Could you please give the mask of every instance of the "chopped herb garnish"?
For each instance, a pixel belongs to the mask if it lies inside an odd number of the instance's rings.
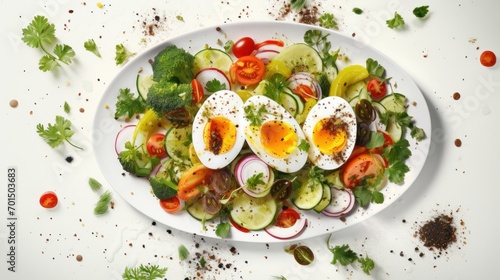
[[[212,92],[216,92],[220,90],[224,90],[226,89],[226,85],[225,83],[221,83],[218,79],[214,78],[206,83],[205,88],[207,91]]]
[[[405,22],[401,15],[399,13],[395,12],[393,18],[386,21],[387,24],[389,28],[394,29],[399,27],[403,27],[405,24]]]
[[[101,189],[102,185],[100,182],[93,178],[89,178],[88,183],[90,187],[93,191],[97,191]]]
[[[109,205],[111,201],[112,197],[112,196],[111,192],[107,191],[100,196],[100,197],[98,201],[95,206],[94,210],[94,214],[97,215],[101,215],[106,214],[109,210]]]
[[[414,8],[413,13],[416,17],[421,18],[425,17],[428,14],[429,10],[429,6],[422,6]]]
[[[157,265],[142,265],[142,263],[139,267],[131,268],[130,267],[126,267],[124,272],[121,277],[125,280],[152,280],[164,277],[166,273],[167,269],[168,268],[161,268]]]
[[[69,114],[71,110],[71,109],[70,105],[66,102],[64,102],[63,108],[65,113]]]
[[[231,224],[228,222],[222,222],[216,226],[216,230],[215,232],[218,237],[222,238],[226,238],[228,235],[230,230]]]
[[[90,39],[84,42],[84,47],[87,51],[91,52],[95,55],[100,58],[101,56],[101,55],[95,42],[93,39]]]
[[[68,140],[74,135],[74,130],[72,130],[71,125],[71,121],[68,120],[61,116],[56,116],[55,124],[48,124],[46,129],[44,125],[39,123],[36,128],[39,135],[41,137],[53,148],[58,147],[64,140],[72,146],[78,149],[83,150],[81,147],[75,145]]]
[[[135,53],[133,53],[127,50],[123,44],[117,44],[115,47],[115,59],[116,65],[119,65],[124,63],[131,57],[135,55]]]
[[[130,88],[121,88],[118,96],[117,97],[115,117],[117,119],[123,116],[131,117],[137,113],[142,113],[146,110],[146,105],[144,100],[141,96],[134,97],[134,94],[130,92]]]
[[[354,9],[353,7],[353,12],[358,15],[362,14],[363,12],[363,10],[359,8],[355,7]]]
[[[265,175],[261,172],[262,173],[255,174],[248,178],[246,182],[246,187],[250,189],[255,189],[256,186],[263,184],[265,184],[264,180],[263,182],[263,176]]]
[[[325,28],[338,28],[337,23],[335,20],[334,15],[331,13],[325,13],[319,17],[318,20],[320,25]]]
[[[187,249],[184,245],[180,245],[178,248],[178,252],[180,260],[183,261],[187,259],[189,255],[189,251]]]

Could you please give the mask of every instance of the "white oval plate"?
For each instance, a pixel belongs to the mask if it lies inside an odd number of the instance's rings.
[[[416,121],[418,126],[426,132],[427,138],[417,144],[413,139],[409,138],[412,157],[406,162],[410,169],[405,178],[405,183],[401,185],[390,184],[383,189],[385,200],[384,204],[372,204],[366,208],[357,207],[352,213],[344,219],[331,218],[311,211],[303,213],[308,220],[308,227],[298,236],[292,239],[296,240],[308,238],[340,230],[360,222],[376,214],[396,201],[413,183],[422,169],[428,154],[430,145],[431,123],[428,107],[423,95],[414,82],[405,71],[380,52],[347,36],[328,30],[309,25],[272,21],[274,22],[252,22],[228,24],[201,29],[172,39],[155,46],[136,57],[125,65],[108,87],[101,100],[94,121],[94,130],[103,137],[94,137],[93,148],[97,162],[104,176],[117,193],[132,206],[150,218],[173,228],[198,235],[217,238],[215,228],[219,221],[207,222],[207,231],[203,230],[200,222],[192,218],[185,212],[173,215],[167,213],[159,206],[158,199],[151,193],[148,181],[143,178],[136,178],[123,171],[115,153],[114,146],[115,136],[122,127],[130,123],[114,120],[116,98],[121,88],[130,88],[132,92],[137,93],[135,82],[139,69],[151,73],[150,60],[167,45],[174,44],[194,54],[208,45],[212,47],[223,48],[220,44],[230,40],[234,41],[245,36],[250,36],[257,42],[273,38],[282,39],[286,45],[296,42],[303,42],[303,36],[308,29],[320,29],[329,35],[333,50],[340,48],[341,52],[349,57],[349,63],[365,65],[366,58],[373,58],[385,67],[387,75],[392,77],[391,84],[397,84],[396,91],[406,95],[409,100],[408,112]],[[264,231],[244,233],[232,227],[228,239],[239,241],[266,243],[288,241],[273,238]]]

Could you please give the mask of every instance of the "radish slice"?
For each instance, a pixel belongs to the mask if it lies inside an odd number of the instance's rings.
[[[262,197],[268,194],[270,190],[270,186],[274,179],[274,174],[268,165],[257,156],[254,154],[250,154],[240,159],[236,165],[235,170],[235,176],[238,183],[248,195],[255,197]],[[261,180],[265,183],[256,186],[251,189],[247,187],[247,180],[253,176],[259,175],[257,174],[262,174]]]
[[[293,226],[286,228],[280,227],[273,225],[269,226],[264,229],[266,233],[267,233],[273,237],[281,240],[290,239],[295,237],[302,233],[303,231],[307,226],[307,219],[301,215],[300,219],[297,220]]]
[[[225,85],[225,89],[228,90],[231,88],[231,84],[229,79],[225,73],[220,70],[216,68],[206,68],[202,69],[197,73],[195,77],[201,84],[205,95],[209,95],[213,93],[214,92],[210,91],[206,88],[207,84],[208,83],[214,80],[214,79],[219,81],[221,85]]]
[[[281,46],[274,44],[265,44],[257,49],[258,52],[267,51],[273,51],[280,52],[283,48],[283,46]]]
[[[263,51],[259,51],[254,55],[258,58],[266,65],[278,54],[279,54],[279,52],[274,50],[261,50]]]
[[[166,158],[162,158],[159,164],[154,168],[153,169],[151,173],[151,176],[155,176],[161,172],[165,170],[165,168],[164,163],[171,158],[167,157],[164,157]]]
[[[327,216],[332,217],[339,217],[345,215],[350,212],[353,208],[355,204],[355,199],[354,195],[351,190],[347,189],[342,189],[332,188],[332,201],[329,206],[326,207],[321,213]]]
[[[114,146],[116,154],[117,154],[118,156],[121,151],[125,150],[125,143],[128,141],[132,141],[133,136],[136,126],[137,125],[126,125],[118,132],[115,138]]]
[[[315,93],[316,94],[315,98],[320,99],[322,95],[322,91],[318,81],[317,80],[313,75],[313,74],[306,72],[296,72],[289,77],[288,81],[290,82],[289,87],[293,90],[300,85],[305,85],[312,89]]]

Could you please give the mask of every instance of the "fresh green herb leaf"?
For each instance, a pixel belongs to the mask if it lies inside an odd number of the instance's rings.
[[[214,78],[206,83],[205,89],[210,92],[216,92],[220,90],[224,90],[226,89],[226,85],[225,83],[221,83],[218,79]]]
[[[371,58],[368,58],[366,61],[366,67],[370,75],[371,75],[378,78],[383,78],[383,77],[385,73],[385,68],[381,65],[375,60]]]
[[[117,44],[115,47],[115,59],[116,65],[120,65],[124,63],[131,57],[135,55],[135,53],[133,53],[127,50],[123,44]]]
[[[129,88],[121,88],[118,96],[117,97],[115,117],[117,119],[123,116],[125,116],[129,118],[133,116],[134,114],[139,113],[143,113],[146,109],[146,104],[143,98],[139,96],[135,97],[133,93],[131,93]]]
[[[71,109],[70,105],[66,102],[64,102],[63,108],[65,113],[69,114],[71,110]]]
[[[250,125],[254,126],[258,126],[262,124],[263,120],[262,119],[263,114],[268,113],[268,112],[264,104],[262,104],[258,109],[256,108],[252,105],[248,105],[244,107],[245,117],[250,121]]]
[[[362,269],[365,274],[370,275],[370,272],[375,268],[375,264],[373,260],[367,256],[363,258],[358,258],[358,262],[360,263]]]
[[[255,189],[256,186],[263,184],[265,184],[264,180],[263,182],[263,176],[265,175],[261,172],[253,175],[247,179],[246,183],[246,187],[250,189]]]
[[[127,267],[126,267],[124,272],[121,277],[125,280],[153,280],[155,279],[162,278],[166,275],[167,268],[161,268],[157,265],[142,265],[142,264],[138,267],[133,268]]]
[[[343,266],[346,266],[353,263],[354,262],[358,259],[358,257],[356,253],[350,249],[349,245],[345,244],[343,245],[338,245],[332,248],[330,246],[329,250],[333,253],[333,259],[331,263],[335,265],[338,261],[338,263]]]
[[[353,12],[358,15],[362,14],[363,12],[363,10],[359,8],[355,7],[354,9],[353,7]]]
[[[281,102],[281,96],[284,91],[288,86],[290,82],[285,78],[282,74],[276,73],[266,80],[267,81],[264,88],[265,88],[265,93],[264,95],[277,102]]]
[[[45,16],[37,15],[27,27],[22,29],[23,37],[21,38],[29,47],[36,48],[40,48],[45,54],[39,61],[39,69],[45,72],[52,70],[59,66],[59,62],[70,64],[75,54],[74,50],[70,46],[63,44],[56,44],[52,55],[45,46],[53,44],[56,40],[54,24],[48,22],[48,20]]]
[[[310,148],[310,146],[309,142],[304,139],[302,139],[298,146],[298,149],[305,152],[308,152]]]
[[[394,183],[399,184],[404,182],[405,174],[409,171],[409,167],[402,161],[398,161],[389,166],[390,167],[385,170],[387,176],[389,180],[390,181]]]
[[[387,24],[389,28],[394,29],[394,28],[403,27],[405,24],[405,22],[401,15],[399,13],[395,12],[393,18],[386,21]]]
[[[101,56],[101,55],[95,42],[93,39],[88,39],[88,40],[84,42],[84,47],[87,51],[91,52],[96,55],[96,56],[100,58]]]
[[[337,23],[332,13],[323,13],[318,19],[320,25],[325,28],[338,28]]]
[[[206,264],[206,259],[205,261],[204,257],[201,257],[200,261],[199,262],[200,266],[203,268],[204,268]]]
[[[315,47],[318,51],[323,61],[323,65],[328,68],[331,67],[336,68],[336,62],[338,57],[339,49],[335,52],[331,52],[331,42],[327,38],[330,34],[323,35],[322,30],[307,30],[304,35],[304,42],[310,46]]]
[[[305,6],[306,2],[306,0],[290,0],[290,4],[291,8],[295,10],[295,11],[299,11]]]
[[[187,259],[189,255],[189,251],[187,249],[184,245],[180,245],[178,248],[178,252],[180,260],[183,261]]]
[[[424,130],[420,128],[415,126],[411,126],[410,136],[414,138],[414,139],[418,141],[422,141],[425,137],[425,132]]]
[[[429,10],[429,6],[422,6],[414,8],[413,13],[416,17],[421,18],[425,17],[428,14]]]
[[[234,41],[232,40],[228,40],[224,45],[224,50],[228,53],[232,52],[232,48],[234,44]]]
[[[217,225],[216,228],[215,232],[217,236],[221,238],[225,238],[228,236],[230,229],[231,226],[229,222],[224,222]]]
[[[107,191],[100,196],[100,197],[94,208],[94,214],[97,215],[101,215],[106,214],[109,210],[109,205],[111,201],[112,197],[112,196],[111,192]]]
[[[283,276],[270,276],[274,279],[281,280],[288,280]]]
[[[184,18],[180,15],[177,15],[176,18],[178,20],[184,22]]]
[[[88,183],[90,187],[93,191],[97,191],[101,189],[102,185],[100,182],[93,178],[89,178]]]
[[[41,137],[53,148],[58,147],[64,140],[72,146],[78,149],[83,150],[82,148],[75,145],[68,140],[75,134],[71,127],[71,121],[68,120],[61,116],[56,116],[55,124],[48,124],[46,130],[44,125],[39,123],[36,128],[39,135]]]
[[[411,152],[409,148],[409,143],[407,139],[401,139],[401,140],[395,143],[391,146],[385,148],[383,152],[383,156],[386,158],[390,166],[398,161],[404,161],[410,157],[412,153]]]

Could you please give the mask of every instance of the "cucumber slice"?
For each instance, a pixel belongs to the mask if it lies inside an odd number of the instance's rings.
[[[167,132],[165,138],[165,147],[168,155],[175,160],[182,162],[190,161],[190,145],[192,141],[192,126],[186,126],[188,127],[178,128],[171,127]]]
[[[395,121],[393,117],[390,117],[387,122],[387,126],[386,131],[391,137],[394,142],[397,142],[402,138],[403,134],[403,128]]]
[[[196,199],[192,204],[188,206],[187,211],[192,217],[200,221],[207,221],[212,219],[216,217],[218,215],[213,215],[206,212],[203,208],[202,204],[201,199]]]
[[[279,103],[294,117],[295,117],[299,114],[298,109],[299,111],[299,106],[297,100],[292,95],[287,93],[283,93],[282,95],[281,93],[281,99]]]
[[[355,108],[356,104],[359,102],[360,98],[360,97],[361,96],[357,95],[355,96],[349,100],[348,101],[348,102],[352,108]]]
[[[277,60],[282,62],[292,70],[292,73],[299,72],[304,72],[315,73],[323,71],[323,65],[322,60],[319,54],[315,49],[304,43],[296,43],[284,48],[280,52],[273,60]]]
[[[372,101],[371,103],[374,108],[376,109],[379,116],[386,114],[387,110],[381,103],[376,101]]]
[[[153,79],[153,75],[148,75],[138,74],[136,80],[136,88],[138,92],[138,94],[143,98],[141,99],[146,100],[147,96],[150,86],[154,83]]]
[[[346,100],[350,100],[354,97],[358,95],[360,95],[361,90],[363,90],[363,88],[366,92],[366,83],[363,79],[362,81],[357,82],[352,85],[348,86],[345,93],[344,92],[344,97]]]
[[[277,202],[269,195],[262,197],[254,197],[250,196],[245,193],[242,193],[233,199],[232,204],[232,208],[230,212],[230,216],[235,223],[249,230],[260,230],[272,224],[275,218],[278,208]]]
[[[227,74],[233,62],[232,58],[228,54],[222,50],[213,48],[207,48],[197,52],[194,56],[194,64],[192,72],[196,75],[201,69],[208,68],[216,68],[224,72]]]
[[[294,192],[292,196],[292,203],[298,208],[304,210],[308,210],[312,209],[318,205],[321,201],[323,197],[323,193],[324,189],[322,184],[316,180],[310,180],[303,184],[296,190]]]
[[[406,109],[406,98],[403,94],[397,93],[393,93],[391,94],[386,96],[379,102],[389,111],[391,111],[399,113],[404,112]]]
[[[332,194],[331,189],[329,186],[325,185],[323,185],[323,195],[321,200],[318,205],[317,204],[314,208],[314,212],[315,211],[318,213],[322,212],[331,202],[332,198]]]

